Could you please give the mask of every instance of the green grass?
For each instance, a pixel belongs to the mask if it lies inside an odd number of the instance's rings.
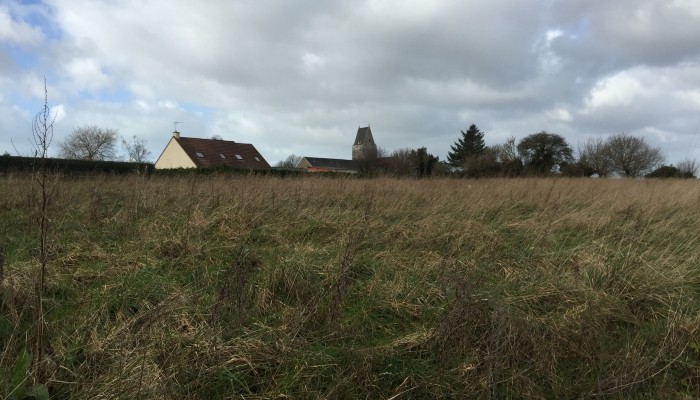
[[[700,205],[700,184],[693,181],[648,181],[579,179],[409,180],[198,176],[153,178],[115,177],[57,180],[50,210],[49,265],[45,299],[48,343],[45,362],[51,398],[397,398],[700,398]],[[9,372],[23,349],[31,350],[33,279],[37,265],[36,188],[30,178],[14,176],[0,178],[0,244],[5,250],[4,279],[0,287],[0,397],[9,394]]]

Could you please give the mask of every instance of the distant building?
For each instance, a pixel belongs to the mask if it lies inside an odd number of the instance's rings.
[[[362,159],[368,156],[373,157],[377,157],[377,146],[373,138],[371,130],[369,126],[363,128],[359,127],[356,136],[355,141],[352,147],[352,159],[357,161]]]
[[[334,172],[353,173],[357,173],[357,163],[353,160],[309,157],[303,157],[297,165],[296,168],[306,169],[309,172]]]
[[[329,172],[358,173],[362,168],[362,162],[368,158],[377,157],[377,146],[374,140],[370,127],[359,127],[352,148],[352,160],[314,157],[303,157],[296,167],[307,170],[309,172]]]
[[[252,144],[239,143],[217,139],[206,139],[181,137],[179,132],[175,131],[172,137],[155,163],[155,169],[225,167],[251,169],[269,169],[270,165],[268,163]]]

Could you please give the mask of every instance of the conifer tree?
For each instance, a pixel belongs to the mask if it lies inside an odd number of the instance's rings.
[[[467,159],[473,157],[483,155],[486,148],[484,140],[484,133],[479,130],[473,123],[466,132],[461,130],[462,137],[457,140],[451,147],[451,151],[448,153],[447,158],[448,163],[453,167],[462,167]]]

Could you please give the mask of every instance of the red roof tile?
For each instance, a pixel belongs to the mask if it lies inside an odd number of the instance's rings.
[[[255,148],[252,144],[237,143],[233,141],[181,137],[175,139],[177,142],[192,160],[198,168],[215,167],[224,166],[236,168],[269,169],[270,165]]]

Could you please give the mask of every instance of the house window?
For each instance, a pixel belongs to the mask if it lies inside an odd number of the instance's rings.
[[[237,154],[235,154],[235,157],[239,160],[243,160],[243,157],[241,155]]]
[[[260,161],[260,160],[257,156],[255,157],[254,157],[256,161]]]
[[[226,156],[224,154],[220,154],[221,159],[226,159]]]
[[[197,157],[201,158],[205,158],[204,157],[203,153],[199,152],[196,152]]]

